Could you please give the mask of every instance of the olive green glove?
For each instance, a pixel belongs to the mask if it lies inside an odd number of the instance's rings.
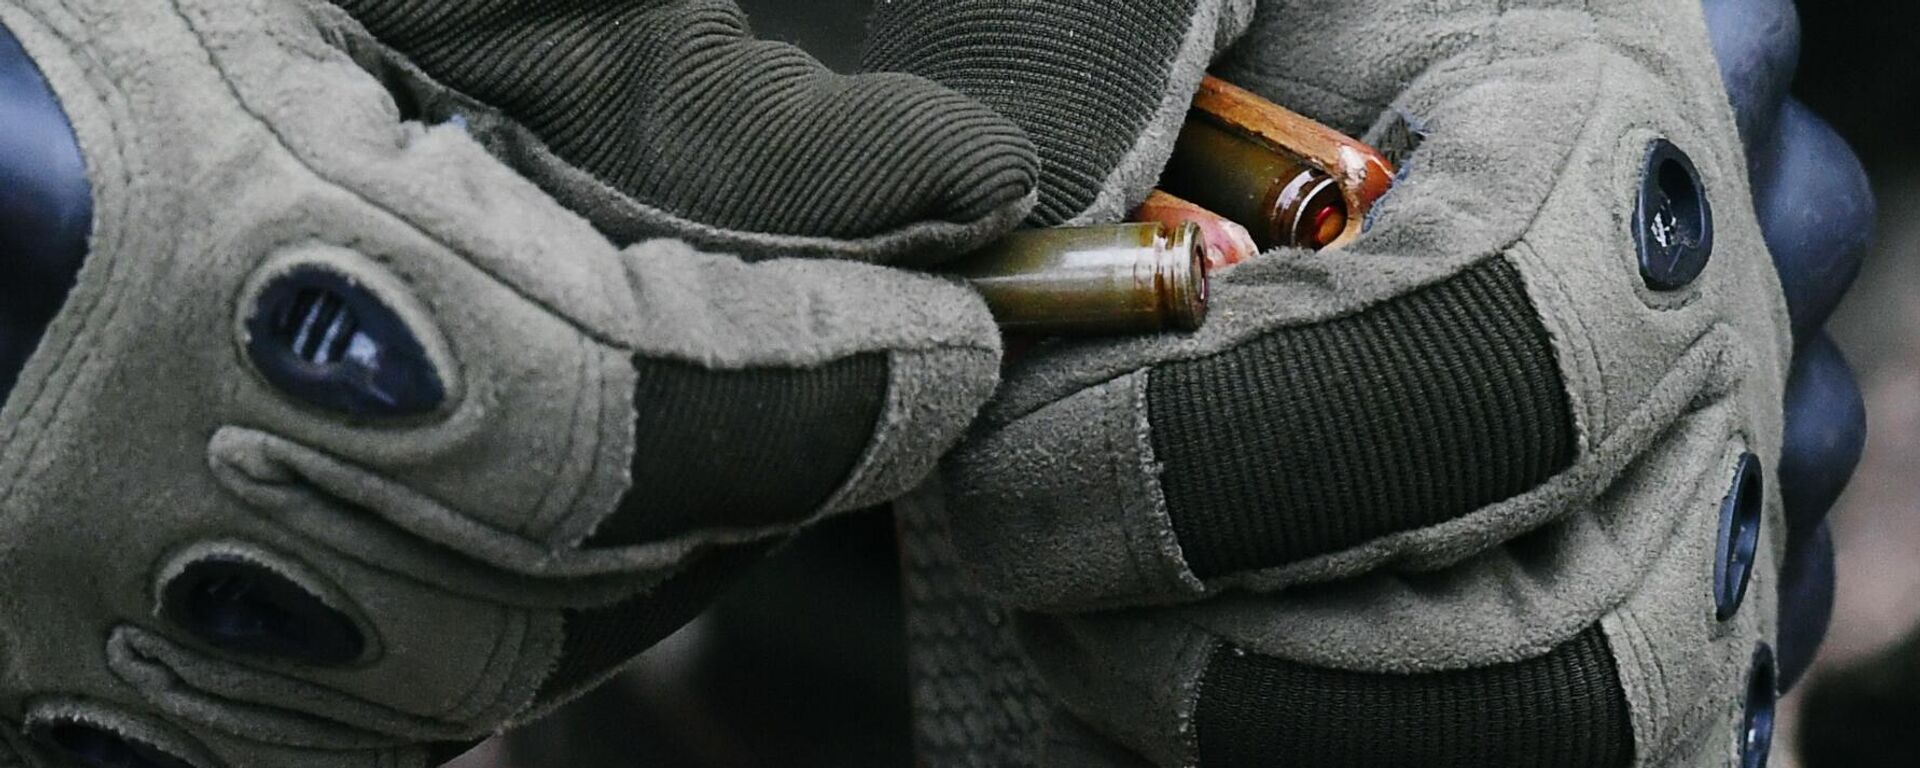
[[[1781,525],[1772,474],[1780,452],[1782,386],[1791,346],[1786,306],[1753,213],[1744,157],[1697,3],[1645,0],[1595,2],[1137,2],[962,0],[898,0],[882,5],[872,63],[943,80],[1016,118],[1033,136],[1045,169],[1036,223],[1108,220],[1145,194],[1204,69],[1377,143],[1402,159],[1404,176],[1358,242],[1336,253],[1275,252],[1215,276],[1212,320],[1193,336],[1050,344],[1018,363],[945,477],[906,503],[921,745],[930,766],[1098,765],[1225,766],[1720,766],[1764,758]]]
[[[1013,125],[967,99],[914,77],[838,78],[786,47],[752,42],[731,3],[631,3],[622,44],[649,56],[668,43],[726,57],[657,91],[645,67],[608,81],[631,85],[594,129],[636,125],[631,179],[673,180],[655,191],[534,132],[529,114],[446,85],[335,6],[294,0],[7,0],[0,23],[33,60],[72,124],[92,191],[93,229],[83,271],[0,409],[0,766],[418,768],[575,695],[693,615],[735,573],[807,521],[880,502],[921,482],[996,386],[999,337],[982,301],[954,283],[871,264],[711,256],[689,242],[736,246],[757,256],[836,254],[880,262],[931,258],[996,235],[1032,208],[1033,150]],[[794,122],[843,97],[873,122]],[[716,124],[767,153],[753,156],[697,140]],[[564,206],[595,193],[600,231]],[[742,56],[770,83],[726,77]],[[784,187],[774,163],[804,162]],[[744,113],[795,119],[726,123]],[[581,94],[574,111],[606,106]],[[575,65],[563,56],[523,64]]]

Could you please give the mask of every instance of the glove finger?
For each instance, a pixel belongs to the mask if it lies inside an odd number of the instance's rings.
[[[92,198],[80,152],[70,124],[40,72],[10,32],[0,26],[0,124],[8,127],[0,137],[0,216],[0,403],[4,403],[22,366],[62,304],[85,255]]]
[[[1032,147],[1016,126],[979,104],[919,78],[894,74],[839,76],[793,46],[756,40],[733,0],[577,0],[536,6],[514,0],[413,2],[338,0],[385,48],[397,71],[419,67],[419,110],[463,115],[500,154],[619,242],[669,235],[716,249],[756,255],[820,254],[883,261],[928,258],[981,244],[1011,228],[1031,206],[1036,170]]]
[[[1482,44],[1415,80],[1397,107],[1426,125],[1427,136],[1366,237],[1335,254],[1275,253],[1217,276],[1213,320],[1193,337],[1056,345],[1018,363],[972,441],[953,457],[957,542],[992,595],[1024,606],[1057,610],[1189,599],[1235,585],[1265,589],[1351,575],[1389,562],[1417,570],[1442,567],[1559,516],[1610,488],[1683,415],[1726,397],[1777,404],[1786,353],[1783,307],[1752,302],[1779,291],[1746,208],[1742,176],[1729,113],[1705,122],[1688,105],[1725,103],[1717,83],[1696,78],[1679,87],[1627,73],[1678,64],[1634,59],[1591,44],[1589,25],[1500,16]],[[1692,206],[1700,232],[1667,248],[1643,197]],[[1751,449],[1767,466],[1778,456],[1767,411],[1752,411]],[[1678,13],[1658,23],[1697,37],[1695,66],[1707,65],[1700,18]],[[1608,33],[1637,40],[1643,20],[1608,17]],[[1689,480],[1732,464],[1715,462],[1675,467]],[[1716,454],[1726,435],[1706,435],[1691,463]]]
[[[1782,691],[1790,691],[1813,664],[1831,623],[1835,598],[1835,556],[1830,528],[1824,522],[1810,532],[1800,546],[1789,549],[1780,576],[1779,684]]]
[[[1837,345],[1822,332],[1800,346],[1787,384],[1785,429],[1780,466],[1780,484],[1791,549],[1803,545],[1825,518],[1852,478],[1865,448],[1867,425],[1864,401],[1852,370]]]
[[[1099,383],[1003,421],[997,420],[952,458],[961,549],[995,574],[984,579],[1000,595],[1026,605],[1065,605],[1101,595],[1197,593],[1206,583],[1348,550],[1383,536],[1442,523],[1530,490],[1572,464],[1577,432],[1546,335],[1511,268],[1497,264],[1428,291],[1338,321],[1278,327],[1211,356],[1174,360]],[[1217,306],[1273,306],[1269,291],[1215,287]],[[1013,387],[1048,383],[1019,366]]]
[[[1245,24],[1253,4],[1239,0],[1055,0],[1040,5],[1012,0],[890,0],[876,6],[872,46],[863,60],[866,68],[920,74],[975,98],[1015,121],[1034,139],[1040,162],[1039,203],[1027,222],[1035,227],[1115,221],[1146,197],[1171,153],[1174,137],[1210,60]]]
[[[1023,615],[1017,623],[1019,645],[1063,710],[1158,765],[1271,766],[1274,755],[1316,755],[1317,764],[1341,766],[1550,766],[1705,765],[1760,756],[1765,744],[1742,744],[1738,726],[1746,717],[1763,718],[1773,706],[1771,649],[1754,641],[1770,629],[1770,611],[1740,610],[1724,619],[1708,585],[1719,557],[1716,515],[1699,513],[1717,502],[1709,487],[1662,512],[1646,576],[1591,612],[1553,601],[1513,601],[1508,586],[1534,580],[1573,586],[1641,542],[1611,540],[1575,517],[1447,571],[1420,575],[1381,575],[1265,596],[1229,595],[1184,608],[1051,617]],[[1752,604],[1772,605],[1771,580],[1756,581]],[[1506,615],[1486,610],[1451,612],[1453,605],[1502,604]],[[1507,631],[1535,625],[1554,626],[1548,634]],[[1770,573],[1773,559],[1762,551],[1756,566]],[[1329,626],[1316,620],[1329,614],[1349,617]]]
[[[1808,340],[1823,326],[1855,280],[1871,244],[1876,220],[1876,205],[1865,169],[1845,141],[1825,122],[1796,100],[1788,100],[1780,114],[1774,137],[1753,152],[1755,204],[1766,239],[1781,278],[1798,339]]]

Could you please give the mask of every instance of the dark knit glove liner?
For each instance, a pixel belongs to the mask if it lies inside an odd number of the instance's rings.
[[[422,72],[429,82],[409,84],[429,118],[463,115],[500,155],[618,240],[672,236],[751,256],[792,256],[798,251],[884,261],[931,261],[1003,234],[1031,207],[1037,169],[1032,147],[1017,126],[972,99],[908,74],[838,75],[791,45],[756,40],[732,0],[482,0],[334,0],[379,40],[395,67]]]

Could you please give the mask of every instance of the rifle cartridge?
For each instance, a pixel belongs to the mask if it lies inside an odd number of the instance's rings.
[[[1021,231],[948,266],[950,273],[966,279],[983,295],[1003,331],[1032,335],[1098,335],[1198,329],[1207,313],[1208,275],[1206,248],[1198,225],[1189,222],[1178,226],[1150,223]]]
[[[1156,188],[1144,202],[1129,215],[1128,222],[1156,222],[1174,226],[1192,222],[1200,227],[1202,239],[1207,251],[1209,271],[1217,271],[1257,257],[1262,251],[1245,227],[1212,211]]]
[[[1390,186],[1395,169],[1373,148],[1212,76],[1205,78],[1162,180],[1162,188],[1245,226],[1262,249],[1285,246],[1320,249],[1341,245],[1360,234],[1366,214]]]

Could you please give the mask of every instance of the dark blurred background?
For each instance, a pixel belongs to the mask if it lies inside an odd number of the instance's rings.
[[[910,765],[905,662],[898,640],[902,621],[889,520],[873,512],[810,534],[687,630],[652,652],[614,685],[506,742],[492,741],[467,757],[458,768],[904,768]],[[1887,651],[1920,624],[1920,332],[1920,151],[1914,132],[1920,88],[1920,4],[1910,0],[1800,0],[1804,43],[1795,95],[1832,123],[1864,159],[1880,204],[1880,237],[1855,290],[1830,328],[1856,367],[1869,407],[1871,433],[1860,473],[1834,513],[1839,585],[1833,628],[1809,682],[1787,701],[1774,767],[1847,768],[1858,765],[1920,766],[1920,697],[1908,711],[1866,712],[1842,738],[1915,740],[1913,748],[1872,760],[1801,759],[1795,748],[1805,693],[1839,668],[1896,661]],[[857,64],[868,0],[741,0],[762,36],[797,43],[844,72]],[[1880,694],[1895,710],[1908,699]],[[1917,646],[1904,661],[1920,669]]]

